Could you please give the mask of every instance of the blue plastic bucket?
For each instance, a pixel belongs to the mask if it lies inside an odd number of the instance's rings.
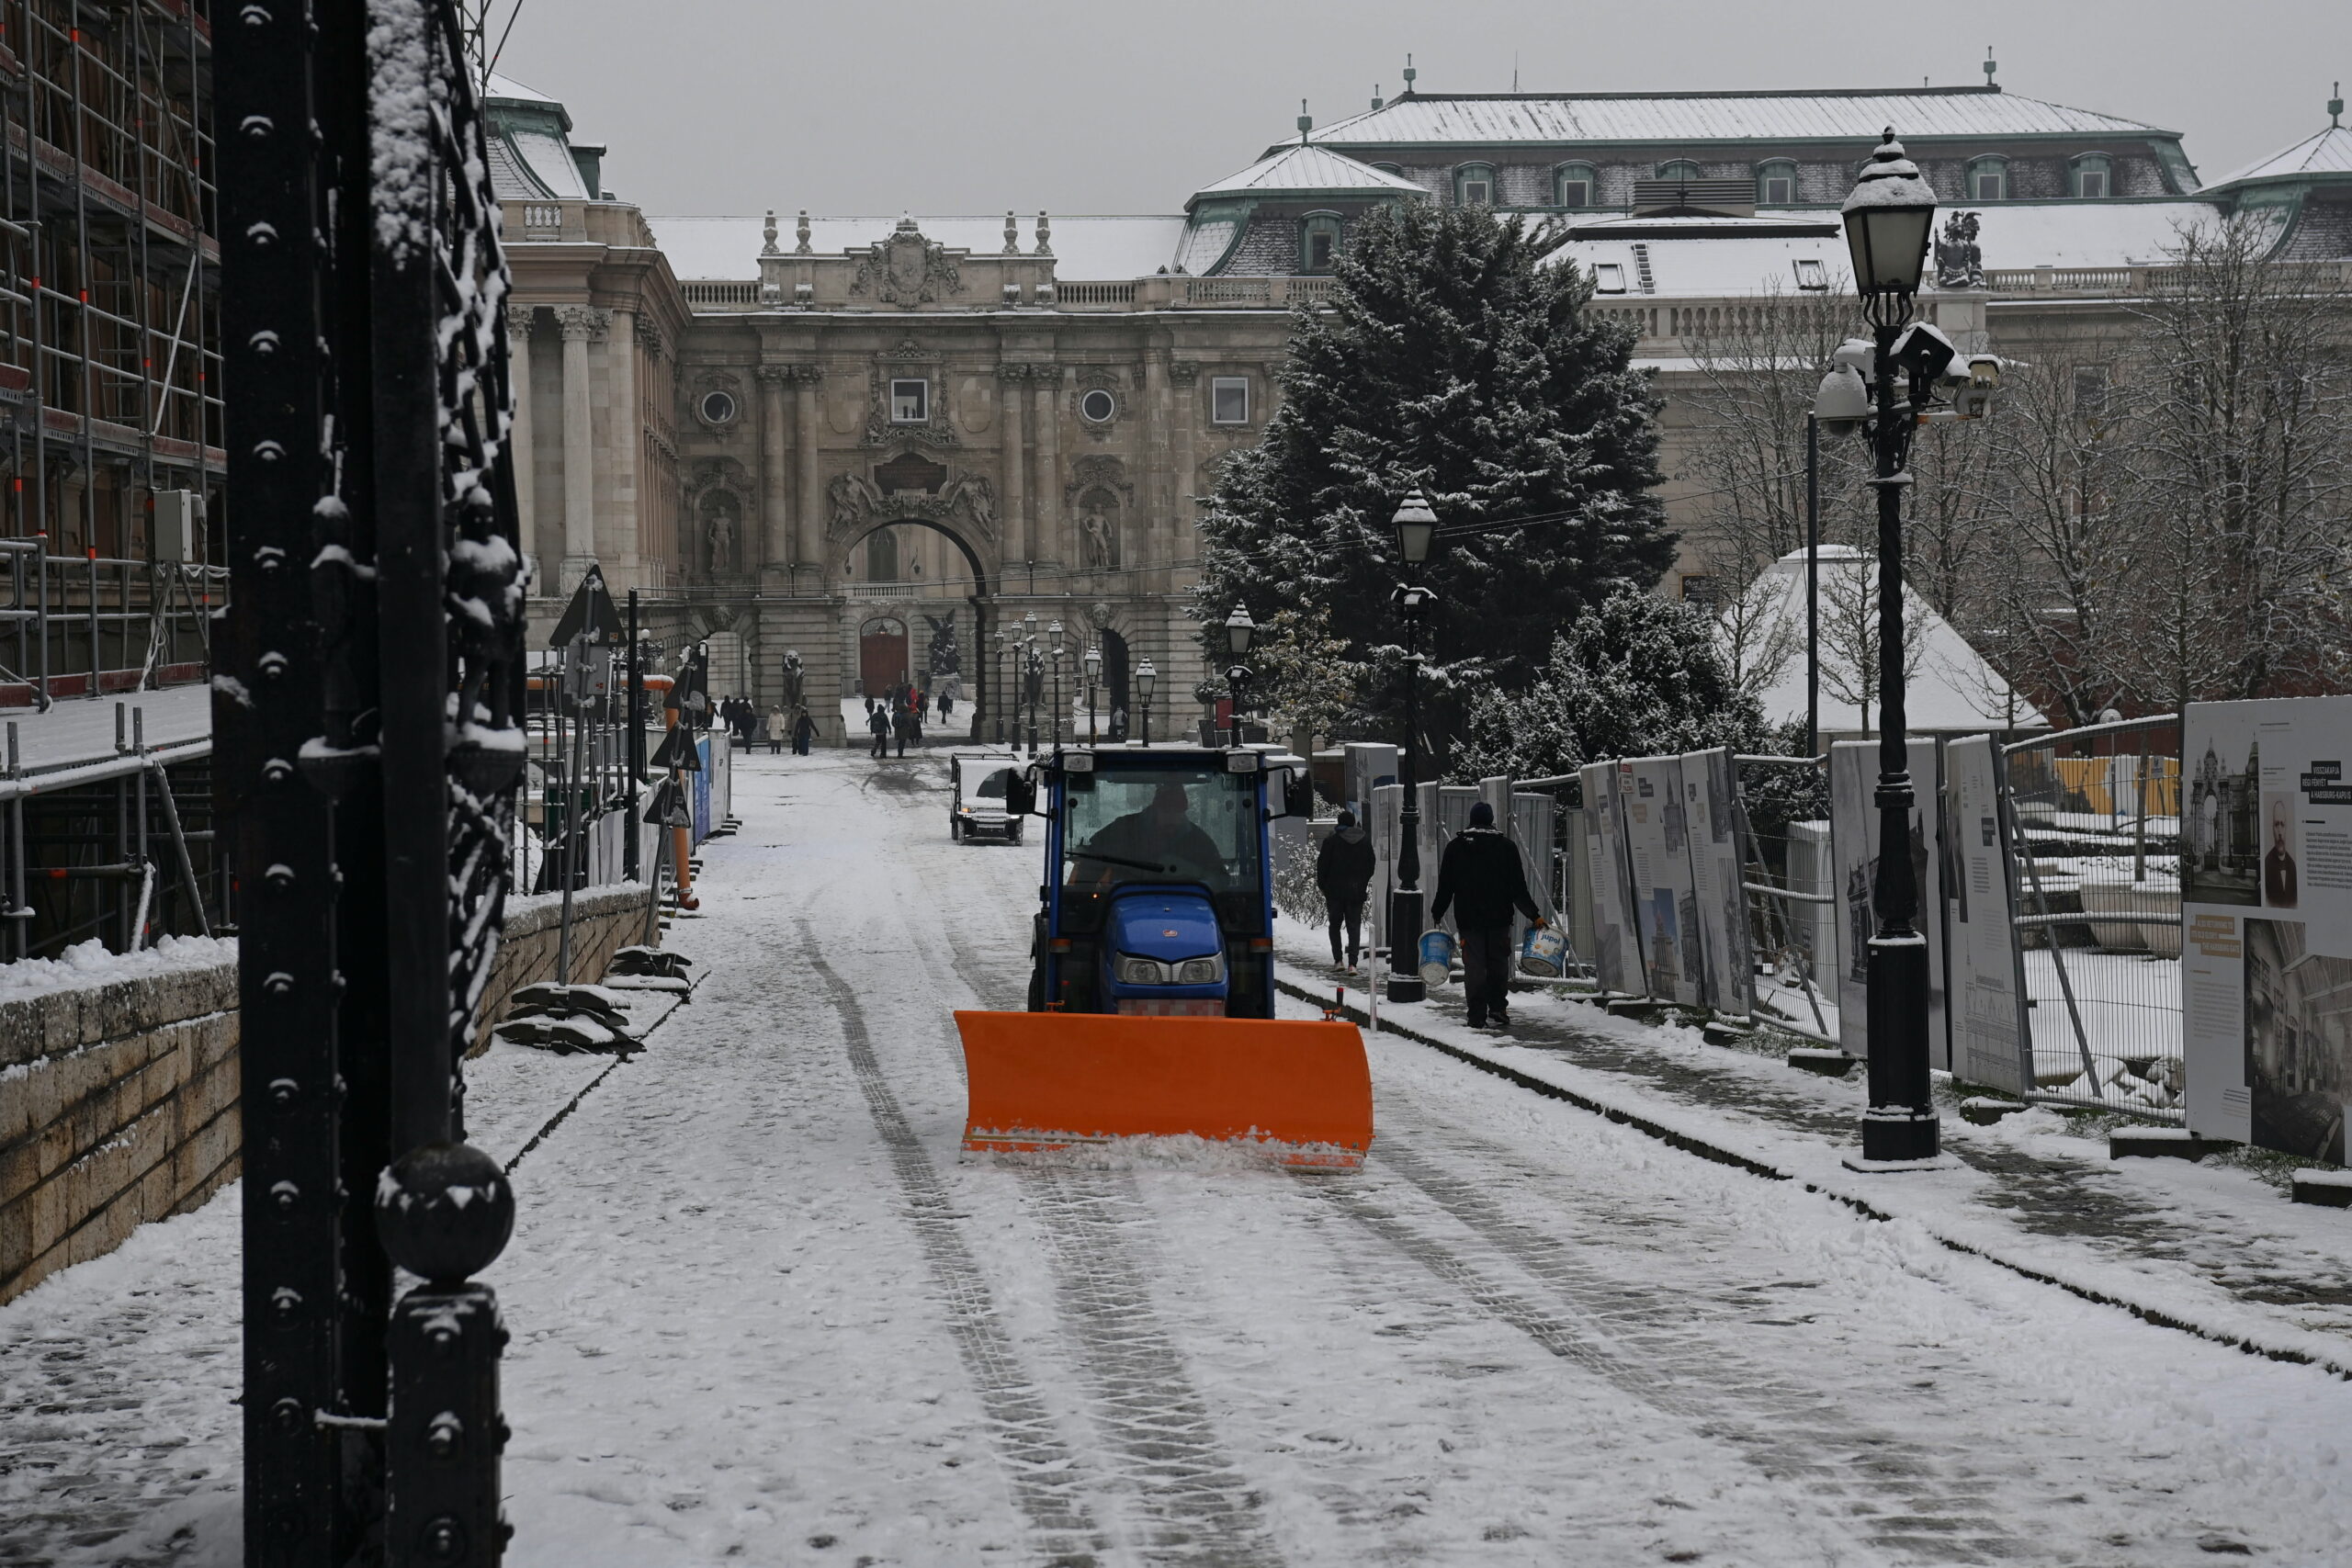
[[[1426,931],[1419,943],[1419,971],[1425,983],[1431,987],[1440,987],[1448,983],[1457,945],[1451,933],[1440,929]]]
[[[1567,946],[1566,939],[1555,930],[1548,928],[1530,929],[1524,937],[1520,962],[1521,971],[1525,974],[1546,978],[1557,977],[1564,974]]]

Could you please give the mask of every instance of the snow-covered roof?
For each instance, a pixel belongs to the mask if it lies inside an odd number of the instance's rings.
[[[1958,733],[1986,730],[2047,728],[2047,719],[1985,661],[1956,629],[1906,585],[1904,597],[1905,624],[1915,631],[1905,697],[1907,725],[1912,731]],[[1805,673],[1805,550],[1799,548],[1773,562],[1748,588],[1746,601],[1755,612],[1758,634],[1751,646],[1778,652],[1777,667],[1758,693],[1768,723],[1803,721],[1808,709]],[[1823,625],[1834,620],[1831,604],[1873,603],[1876,561],[1869,553],[1848,546],[1822,546],[1819,554]],[[1859,705],[1840,700],[1837,694],[1857,690],[1852,663],[1837,646],[1838,638],[1826,635],[1821,641],[1820,725],[1826,732],[1860,732],[1867,728]],[[1878,715],[1874,692],[1870,715]]]
[[[520,104],[530,104],[562,110],[560,102],[501,73],[493,73],[489,76],[484,96],[486,101],[508,101]]]
[[[1622,264],[1628,280],[1639,276],[1634,243],[1643,245],[1654,286],[1652,296],[1723,296],[1758,291],[1770,282],[1786,291],[1801,287],[1793,265],[1799,259],[1820,260],[1831,288],[1842,288],[1851,269],[1842,231],[1817,236],[1789,235],[1784,230],[1821,221],[1819,210],[1766,210],[1752,220],[1724,218],[1636,219],[1580,224],[1548,260],[1573,260],[1589,268],[1599,263]],[[2111,267],[2164,262],[2185,228],[2214,222],[2217,208],[2208,199],[1994,203],[1968,209],[1980,215],[1979,245],[1984,267],[1999,269]],[[1756,230],[1776,226],[1784,232],[1760,236]]]
[[[512,195],[563,200],[594,200],[598,194],[589,190],[564,137],[525,126],[514,126],[492,137],[492,166],[493,187],[502,197]],[[527,174],[527,180],[506,184],[520,171]]]
[[[1855,141],[1875,142],[1889,125],[1907,139],[2095,135],[2177,135],[2142,122],[2042,101],[1984,86],[1908,89],[1667,94],[1464,95],[1410,94],[1309,133],[1315,143],[1356,147],[1465,144]]]
[[[1152,275],[1173,260],[1185,220],[1182,215],[1053,215],[1049,216],[1050,244],[1057,259],[1056,276],[1065,279],[1127,279]],[[654,215],[648,218],[659,246],[680,279],[750,279],[758,276],[764,219],[756,215]],[[915,216],[915,222],[925,238],[979,254],[1000,254],[1004,247],[1004,215]],[[834,256],[877,243],[894,231],[899,215],[811,217],[810,248],[816,254]],[[796,214],[778,212],[778,246],[789,254],[796,246]],[[1018,244],[1023,254],[1035,250],[1035,212],[1018,218]]]
[[[1203,188],[1194,198],[1222,196],[1285,193],[1377,194],[1387,193],[1422,197],[1429,194],[1422,186],[1351,158],[1317,147],[1294,143],[1274,152],[1247,168]]]
[[[2208,194],[2237,186],[2284,180],[2352,175],[2352,128],[2333,125],[2285,150],[2263,158],[2206,188]]]

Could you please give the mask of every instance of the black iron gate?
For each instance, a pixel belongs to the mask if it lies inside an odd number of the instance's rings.
[[[468,1280],[504,1245],[514,1204],[496,1165],[463,1144],[459,1061],[501,927],[518,771],[522,584],[508,455],[503,258],[460,15],[451,0],[255,0],[221,19],[216,46],[232,609],[216,644],[216,791],[240,911],[245,1208],[245,1559],[250,1565],[488,1564],[499,1557],[497,1353],[503,1337],[492,1292]],[[393,1261],[420,1279],[395,1303]]]

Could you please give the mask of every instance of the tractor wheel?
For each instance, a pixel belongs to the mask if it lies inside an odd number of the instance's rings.
[[[1033,1013],[1041,1013],[1045,1011],[1044,977],[1042,967],[1033,967],[1027,991],[1027,1002],[1026,1010]]]

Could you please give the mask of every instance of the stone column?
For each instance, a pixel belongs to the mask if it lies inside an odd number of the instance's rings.
[[[1006,592],[1013,579],[1035,557],[1034,536],[1026,511],[1025,443],[1022,412],[1029,367],[1016,363],[1000,363],[997,369],[1003,412],[1002,429],[1003,468],[1002,542],[999,592]]]
[[[537,566],[545,553],[537,530],[531,412],[531,331],[537,307],[509,304],[506,315],[509,353],[509,383],[514,405],[509,437],[521,547]],[[537,592],[547,592],[551,585],[544,577],[534,585]]]
[[[1155,591],[1165,592],[1168,587],[1162,569],[1172,557],[1173,531],[1177,518],[1174,495],[1177,486],[1170,476],[1171,458],[1170,427],[1172,409],[1167,362],[1159,352],[1149,352],[1145,358],[1144,415],[1146,425],[1146,468],[1149,479],[1143,491],[1147,514],[1141,531],[1141,559],[1128,564],[1150,569],[1148,577],[1129,580],[1139,586],[1147,581]]]
[[[1174,389],[1175,419],[1174,510],[1170,565],[1193,565],[1198,561],[1197,521],[1200,510],[1193,499],[1198,484],[1196,467],[1197,385],[1198,363],[1176,360],[1170,365],[1170,378]]]
[[[1058,425],[1058,396],[1063,369],[1057,364],[1032,365],[1031,377],[1035,385],[1035,501],[1033,549],[1039,560],[1058,566],[1072,559],[1062,536],[1059,500],[1061,479],[1057,446]]]
[[[612,448],[605,539],[598,557],[616,562],[619,581],[613,585],[616,591],[638,584],[640,536],[644,522],[639,506],[639,480],[644,439],[644,414],[639,402],[638,343],[635,314],[626,310],[612,310],[605,352],[610,373],[610,437]]]
[[[823,589],[823,489],[818,454],[820,411],[819,390],[823,370],[815,364],[791,367],[791,377],[795,389],[795,426],[799,496],[793,542],[794,585],[811,592]]]
[[[760,565],[763,574],[783,573],[788,582],[793,553],[790,476],[787,458],[786,391],[791,367],[761,364],[754,372],[759,386],[762,525]]]
[[[609,312],[589,307],[571,306],[556,311],[562,339],[564,493],[563,525],[564,552],[557,589],[568,596],[596,558],[593,431],[589,378],[589,344],[605,331]]]

